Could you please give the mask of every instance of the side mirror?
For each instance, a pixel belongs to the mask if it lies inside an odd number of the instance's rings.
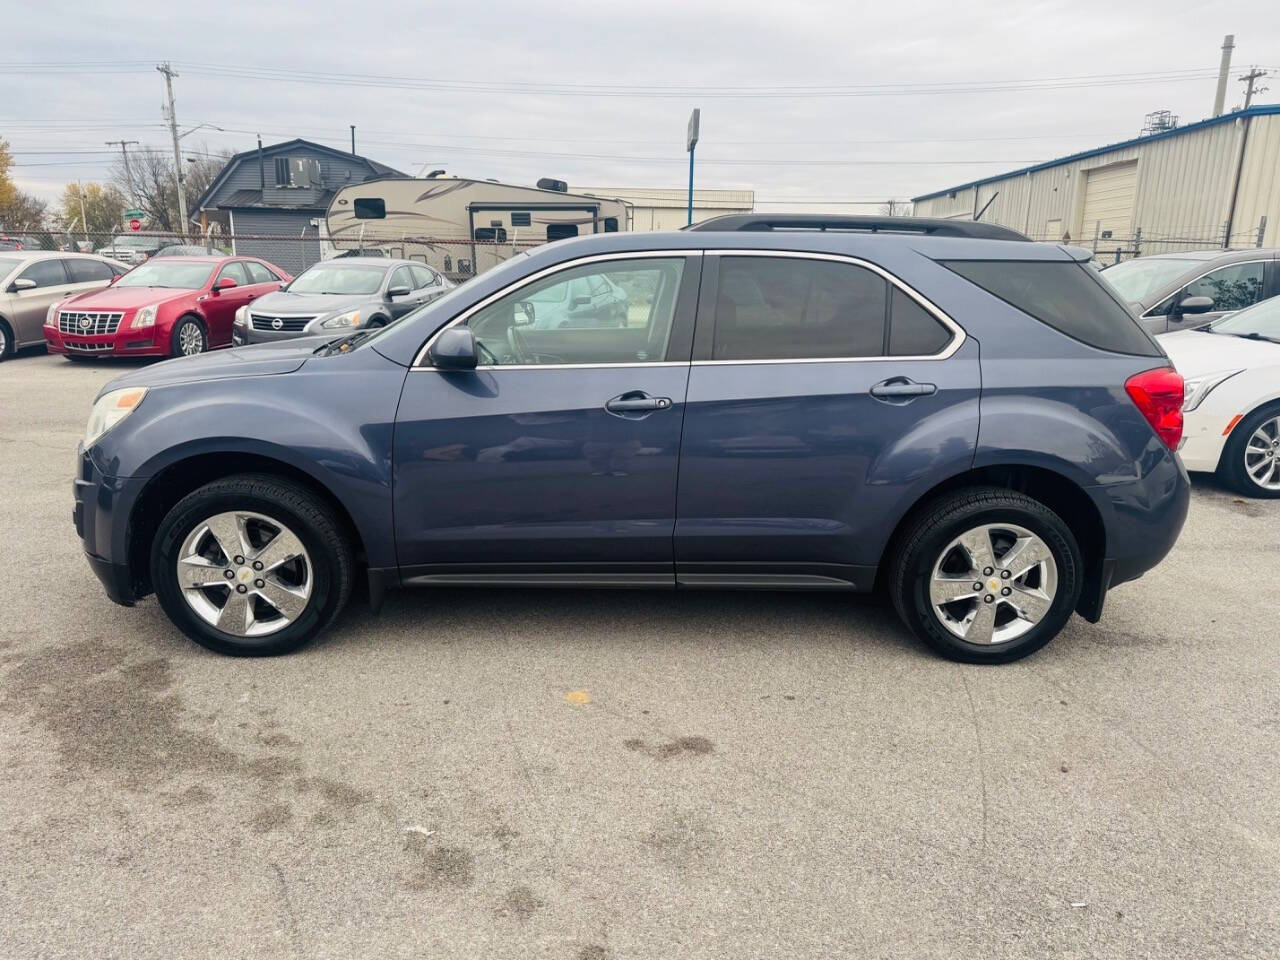
[[[388,299],[392,299],[409,295],[412,292],[410,286],[398,285],[389,288],[387,291],[387,295]]]
[[[216,294],[223,290],[236,287],[237,283],[233,277],[222,277],[215,282],[211,292]]]
[[[113,273],[110,278],[108,282],[108,286],[114,285],[120,278],[121,274],[115,274]]]
[[[34,281],[26,278],[20,278],[13,281],[11,288],[15,292],[27,290],[36,288],[38,284]]]
[[[576,296],[571,299],[570,306],[571,309],[589,305],[591,301],[591,298],[587,296]]]
[[[1193,314],[1202,314],[1214,310],[1214,300],[1207,296],[1190,296],[1182,299],[1178,304],[1178,311],[1180,315]]]
[[[444,330],[432,344],[428,351],[428,357],[437,369],[452,371],[474,370],[477,365],[477,348],[473,331],[467,326],[456,326]]]
[[[531,325],[535,322],[536,316],[535,306],[532,301],[518,301],[515,305],[518,312],[523,314],[523,319],[517,316],[513,319],[517,326],[527,326]]]

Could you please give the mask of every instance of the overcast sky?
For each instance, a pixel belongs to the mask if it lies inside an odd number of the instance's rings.
[[[904,198],[1136,135],[1147,111],[1170,108],[1187,123],[1210,115],[1223,34],[1237,36],[1227,108],[1242,102],[1243,86],[1234,80],[1249,64],[1280,65],[1280,22],[1273,0],[1225,2],[1029,2],[1011,3],[689,0],[556,2],[240,2],[110,5],[54,2],[24,4],[8,18],[0,133],[12,146],[19,185],[47,199],[70,181],[104,179],[111,157],[103,141],[123,138],[169,151],[160,111],[165,86],[154,63],[173,60],[179,125],[216,124],[183,140],[189,150],[250,149],[259,131],[267,143],[299,136],[345,148],[356,123],[358,151],[410,174],[441,167],[453,174],[528,183],[548,175],[582,186],[681,188],[686,182],[685,126],[692,107],[703,110],[696,186],[755,189],[761,209],[812,208],[815,200],[852,201]],[[1278,78],[1259,102],[1280,102]]]

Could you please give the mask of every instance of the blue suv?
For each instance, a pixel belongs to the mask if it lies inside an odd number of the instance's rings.
[[[1085,251],[1028,241],[1000,227],[947,221],[738,216],[672,234],[610,234],[554,243],[515,257],[390,326],[330,340],[294,340],[175,360],[131,372],[103,388],[79,452],[74,519],[90,563],[114,601],[128,605],[153,591],[170,619],[197,643],[227,654],[274,654],[296,649],[333,623],[360,579],[377,609],[388,587],[446,585],[779,589],[886,591],[912,633],[947,658],[978,663],[1013,661],[1047,644],[1075,612],[1096,623],[1109,588],[1142,575],[1171,549],[1188,511],[1189,479],[1178,458],[1183,384],[1160,349],[1084,261]],[[538,307],[583,282],[622,291],[626,304],[596,325],[538,323]]]

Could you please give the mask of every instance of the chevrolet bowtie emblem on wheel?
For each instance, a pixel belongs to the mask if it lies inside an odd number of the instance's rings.
[[[275,330],[279,330],[283,328],[283,320],[278,317],[272,320],[272,328]]]

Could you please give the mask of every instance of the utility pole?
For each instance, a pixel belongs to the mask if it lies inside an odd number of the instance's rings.
[[[132,179],[127,150],[127,145],[140,145],[138,141],[131,141],[123,140],[108,141],[104,145],[111,146],[119,145],[121,149],[127,185],[129,189],[131,202],[136,202],[136,194]]]
[[[1254,66],[1244,75],[1237,79],[1246,84],[1246,95],[1244,105],[1244,109],[1249,109],[1252,100],[1255,94],[1264,92],[1270,88],[1258,86],[1257,81],[1266,76],[1267,72]]]
[[[180,224],[179,233],[185,239],[187,235],[187,211],[184,187],[184,178],[172,83],[172,79],[178,75],[167,61],[155,68],[165,76],[168,102],[167,115],[173,144],[175,172]]]
[[[1219,76],[1216,90],[1213,113],[1214,117],[1220,116],[1223,111],[1232,55],[1234,44],[1234,35],[1226,35],[1223,42]]]

